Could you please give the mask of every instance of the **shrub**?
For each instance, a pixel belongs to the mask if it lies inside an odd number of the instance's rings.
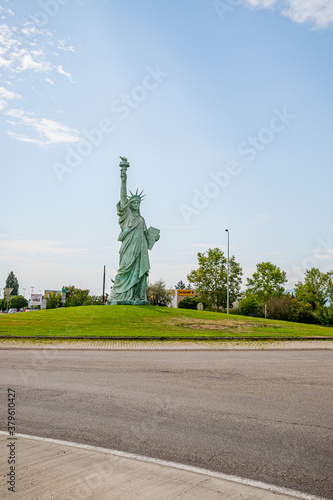
[[[250,295],[240,300],[238,308],[237,307],[238,314],[247,316],[256,317],[264,317],[263,307],[261,303],[258,298],[254,295]]]
[[[198,298],[190,297],[186,297],[180,301],[178,305],[179,308],[190,309],[197,309],[197,305],[200,301],[201,302]]]

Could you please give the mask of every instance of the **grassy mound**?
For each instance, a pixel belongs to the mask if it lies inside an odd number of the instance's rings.
[[[227,337],[249,336],[272,337],[333,336],[333,328],[325,328],[320,326],[301,324],[201,311],[148,306],[86,306],[78,307],[40,311],[8,315],[0,315],[0,335],[21,336],[53,336],[106,337],[110,336],[127,337]]]

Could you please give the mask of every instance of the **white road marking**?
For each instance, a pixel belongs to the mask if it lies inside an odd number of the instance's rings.
[[[283,494],[307,500],[328,500],[323,497],[319,497],[302,492],[262,482],[231,475],[224,474],[201,468],[173,462],[121,451],[92,446],[78,443],[34,436],[16,433],[15,436],[40,441],[84,449],[92,451],[100,452],[126,458],[152,463],[159,465],[175,468],[191,472],[207,475],[212,477],[234,482]],[[0,431],[1,435],[8,435],[8,432]]]

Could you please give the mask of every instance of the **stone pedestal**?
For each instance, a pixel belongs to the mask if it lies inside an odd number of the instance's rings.
[[[112,301],[108,302],[108,305],[133,305],[146,306],[150,305],[148,301],[138,300],[124,300],[122,301]]]

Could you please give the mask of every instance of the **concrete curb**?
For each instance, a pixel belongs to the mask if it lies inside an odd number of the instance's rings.
[[[115,340],[109,341],[91,340],[58,340],[4,339],[0,339],[0,350],[83,350],[131,351],[140,351],[142,350],[151,351],[228,351],[232,350],[236,351],[261,350],[259,351],[276,350],[329,350],[333,349],[333,342],[324,340],[320,341],[290,341],[283,342],[237,341],[206,341],[202,342],[198,341],[194,342],[170,341],[119,341]]]
[[[134,499],[155,500],[172,500],[178,498],[184,500],[235,500],[241,498],[257,500],[286,500],[294,498],[301,498],[305,500],[320,500],[315,496],[258,482],[192,467],[121,452],[72,443],[16,434],[15,446],[17,455],[17,463],[15,471],[15,491],[14,495],[16,500],[29,500],[37,498],[41,500],[93,499],[104,500],[130,500]],[[13,493],[7,490],[6,477],[9,465],[2,462],[0,492],[2,500],[13,499]],[[0,449],[7,450],[7,443],[13,439],[4,432],[0,432]]]
[[[301,337],[263,336],[265,337],[256,336],[220,337],[222,336],[215,337],[211,336],[207,337],[190,337],[186,336],[174,337],[160,336],[162,337],[136,336],[138,337],[130,336],[20,336],[0,335],[0,339],[23,340],[79,340],[83,341],[86,340],[90,341],[95,340],[104,340],[108,341],[112,340],[123,341],[121,340],[140,341],[206,341],[267,341],[311,341],[333,340],[333,336],[307,336]]]

